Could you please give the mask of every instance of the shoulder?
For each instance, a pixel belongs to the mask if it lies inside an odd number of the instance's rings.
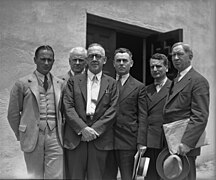
[[[135,84],[137,86],[141,87],[145,87],[145,84],[142,82],[138,80],[132,76],[130,74],[129,79],[129,80]]]
[[[108,80],[109,82],[116,83],[116,80],[112,77],[103,73],[102,76],[102,78]]]
[[[201,74],[193,68],[191,70],[191,76],[192,80],[196,83],[204,83],[209,86],[208,80]]]

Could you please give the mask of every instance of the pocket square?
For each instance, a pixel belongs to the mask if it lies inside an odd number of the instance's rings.
[[[107,94],[110,93],[109,89],[106,89],[105,93]]]

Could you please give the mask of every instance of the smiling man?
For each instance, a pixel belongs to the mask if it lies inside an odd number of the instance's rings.
[[[33,74],[27,76],[22,78],[16,82],[11,91],[8,112],[8,118],[10,125],[14,132],[18,141],[20,141],[22,151],[24,151],[24,155],[27,168],[29,174],[32,178],[41,179],[63,179],[63,171],[62,126],[62,119],[59,106],[60,102],[61,93],[63,86],[63,81],[57,78],[50,73],[54,62],[54,50],[48,45],[38,47],[35,52],[34,62],[36,65],[36,69]]]
[[[72,78],[70,78],[66,86],[63,101],[65,112],[64,112],[66,119],[65,125],[64,140],[65,156],[68,169],[67,178],[69,179],[84,180],[85,178],[88,180],[99,180],[103,179],[108,151],[109,150],[113,149],[113,124],[114,124],[117,106],[118,92],[115,81],[113,78],[106,75],[102,72],[103,67],[107,60],[105,54],[105,50],[100,44],[94,43],[89,46],[87,52],[87,59],[88,69],[86,73],[77,75]]]

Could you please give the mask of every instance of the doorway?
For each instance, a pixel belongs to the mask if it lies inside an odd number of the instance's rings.
[[[92,43],[98,43],[102,45],[105,49],[107,58],[108,58],[106,65],[104,67],[104,73],[105,73],[115,78],[115,71],[113,65],[113,56],[115,49],[120,47],[124,47],[128,49],[132,52],[133,56],[134,64],[130,72],[132,76],[147,85],[153,82],[153,78],[151,77],[149,65],[149,60],[151,56],[155,53],[163,53],[168,56],[169,62],[169,70],[167,74],[170,79],[173,79],[176,75],[176,71],[172,64],[170,55],[171,47],[175,42],[183,41],[183,29],[178,29],[170,32],[164,33],[158,32],[153,30],[140,27],[112,20],[89,14],[87,14],[87,26],[86,47]]]

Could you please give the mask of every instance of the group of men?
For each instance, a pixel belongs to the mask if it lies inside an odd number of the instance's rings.
[[[39,46],[35,52],[34,61],[37,69],[31,74],[17,81],[11,91],[8,112],[8,120],[23,151],[28,172],[33,178],[44,179],[103,180],[112,180],[117,179],[118,169],[122,180],[132,180],[134,161],[134,156],[138,150],[143,156],[150,157],[150,163],[145,179],[154,180],[161,179],[156,170],[156,161],[159,154],[167,145],[162,127],[163,124],[186,118],[191,118],[178,148],[178,154],[189,158],[190,166],[190,171],[185,179],[190,180],[196,179],[196,170],[195,161],[200,152],[200,148],[194,148],[206,126],[209,112],[209,85],[206,79],[195,70],[191,64],[193,53],[189,45],[180,42],[173,45],[172,50],[172,61],[174,66],[178,71],[178,76],[172,81],[167,78],[168,66],[168,58],[163,54],[157,53],[152,56],[149,64],[154,83],[147,86],[130,75],[130,70],[134,63],[132,53],[127,48],[119,48],[115,50],[113,63],[116,73],[115,79],[103,73],[103,68],[107,60],[104,47],[97,43],[90,44],[87,50],[81,47],[74,47],[70,53],[69,62],[71,69],[67,74],[58,78],[50,73],[54,62],[54,50],[49,46]]]

